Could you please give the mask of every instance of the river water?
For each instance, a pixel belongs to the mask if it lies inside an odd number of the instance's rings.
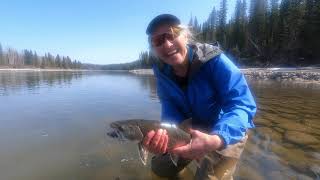
[[[156,93],[155,80],[153,76],[139,76],[124,72],[22,72],[0,71],[0,179],[9,180],[58,180],[146,179],[151,179],[150,165],[144,166],[140,162],[136,146],[131,143],[120,143],[106,137],[106,129],[111,121],[134,118],[149,119],[160,119],[160,105]],[[250,137],[235,175],[234,179],[320,179],[320,88],[319,84],[266,81],[248,81],[258,104],[258,111],[255,119],[256,129],[250,131]],[[187,180],[193,172],[192,165],[188,168]]]

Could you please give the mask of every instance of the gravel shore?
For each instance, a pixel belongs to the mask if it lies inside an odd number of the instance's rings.
[[[40,71],[89,71],[91,70],[77,69],[48,69],[32,68],[3,68],[1,69],[0,67],[0,71],[17,71],[21,72],[26,71],[37,71],[35,72]]]
[[[262,80],[275,80],[279,81],[283,80],[296,81],[311,81],[320,82],[320,68],[317,68],[305,67],[303,68],[249,68],[241,69],[241,70],[247,78],[251,79]],[[128,71],[135,74],[144,75],[153,75],[153,73],[152,69],[137,69],[133,70]]]

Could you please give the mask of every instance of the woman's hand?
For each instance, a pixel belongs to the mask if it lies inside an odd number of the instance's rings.
[[[158,129],[156,133],[154,130],[148,132],[146,136],[144,137],[143,142],[144,147],[150,152],[156,154],[165,153],[167,150],[168,138],[167,131],[162,129]]]
[[[190,134],[192,135],[192,139],[191,143],[186,145],[175,148],[171,151],[173,153],[184,158],[190,159],[194,159],[198,160],[204,157],[207,153],[220,149],[223,145],[223,140],[217,135],[213,135],[207,134],[197,130],[190,130]]]

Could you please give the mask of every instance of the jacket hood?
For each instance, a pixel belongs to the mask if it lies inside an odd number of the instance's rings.
[[[189,45],[191,52],[188,52],[192,54],[189,57],[190,65],[189,74],[189,78],[191,78],[195,73],[199,71],[200,67],[207,62],[211,60],[213,60],[222,53],[222,50],[217,46],[210,45],[210,44],[195,43]]]
[[[206,63],[208,61],[221,54],[222,52],[222,50],[217,46],[212,46],[214,45],[203,43],[205,44],[199,43],[193,43],[195,44],[190,44],[191,49],[192,48],[194,55],[193,60],[198,60],[202,62],[202,63]]]

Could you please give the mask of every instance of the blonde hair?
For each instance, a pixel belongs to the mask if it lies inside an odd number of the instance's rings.
[[[182,25],[178,25],[178,27],[182,29],[181,34],[184,34],[185,35],[187,39],[187,43],[189,44],[194,42],[195,41],[195,37],[190,28],[188,27],[190,26]]]

